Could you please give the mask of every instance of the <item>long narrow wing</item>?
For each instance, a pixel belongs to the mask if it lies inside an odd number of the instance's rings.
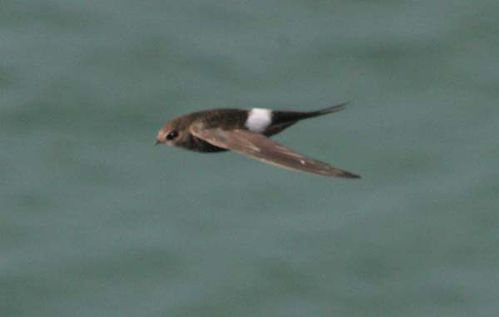
[[[324,176],[332,176],[348,178],[361,178],[358,175],[342,170],[336,168],[328,164],[302,155],[262,135],[245,130],[238,129],[234,130],[225,130],[217,128],[213,129],[205,129],[194,126],[191,130],[192,134],[197,137],[220,148],[228,149],[254,159],[283,168],[307,172]]]

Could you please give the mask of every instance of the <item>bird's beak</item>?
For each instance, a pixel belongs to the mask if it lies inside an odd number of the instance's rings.
[[[162,143],[160,140],[156,140],[155,144],[154,145],[156,146]]]

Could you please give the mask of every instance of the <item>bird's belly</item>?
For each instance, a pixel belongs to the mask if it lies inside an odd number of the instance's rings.
[[[204,153],[214,153],[228,151],[226,149],[218,147],[207,142],[201,139],[194,137],[192,137],[190,141],[186,144],[184,144],[184,147],[189,150]]]

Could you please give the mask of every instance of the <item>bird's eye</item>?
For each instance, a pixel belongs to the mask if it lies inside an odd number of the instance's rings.
[[[171,133],[170,131],[166,137],[167,140],[171,140],[175,139],[178,135],[178,132],[176,130],[172,130]]]

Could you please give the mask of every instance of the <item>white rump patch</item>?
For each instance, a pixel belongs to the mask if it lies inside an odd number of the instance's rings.
[[[251,131],[260,133],[264,131],[271,124],[272,118],[272,111],[268,109],[254,108],[249,111],[248,117],[245,124],[247,128]]]

